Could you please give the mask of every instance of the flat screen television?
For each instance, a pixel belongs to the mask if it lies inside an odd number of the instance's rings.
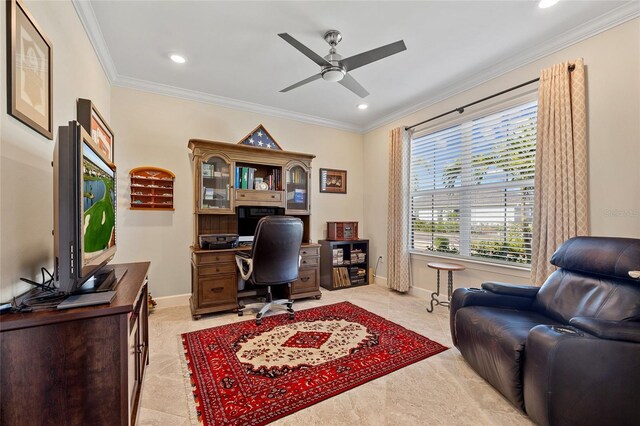
[[[262,217],[276,215],[285,215],[285,209],[278,207],[264,207],[242,206],[237,208],[238,240],[240,242],[252,242],[258,222]]]
[[[108,290],[110,283],[115,278],[109,274],[99,274],[100,270],[112,259],[116,251],[116,168],[101,153],[87,132],[76,121],[72,121],[66,126],[59,126],[58,137],[54,152],[54,227],[55,277],[60,292],[69,293],[88,291]]]

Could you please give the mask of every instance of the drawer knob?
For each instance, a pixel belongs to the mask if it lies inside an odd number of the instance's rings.
[[[275,195],[271,195],[271,198],[275,198]]]
[[[305,264],[308,262],[305,260],[303,260],[302,263]]]
[[[302,254],[305,255],[308,253],[306,251],[302,251]]]
[[[309,281],[310,279],[310,277],[302,277],[301,276],[300,281],[305,282]]]
[[[245,194],[240,194],[241,197],[245,197]]]
[[[223,291],[224,287],[212,287],[210,291],[214,293],[221,293]]]

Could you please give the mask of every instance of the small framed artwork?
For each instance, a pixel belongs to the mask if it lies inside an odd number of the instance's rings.
[[[49,139],[53,139],[52,65],[52,45],[20,0],[8,0],[7,5],[7,61],[8,113],[31,128]]]
[[[112,130],[94,105],[90,100],[80,98],[77,102],[77,119],[81,126],[89,133],[103,155],[112,163],[114,163],[114,135]]]
[[[347,194],[347,170],[324,169],[320,168],[320,193],[332,193]]]

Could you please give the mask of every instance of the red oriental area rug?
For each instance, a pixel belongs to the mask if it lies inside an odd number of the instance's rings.
[[[348,302],[344,302],[296,312],[296,320],[289,320],[287,314],[264,317],[261,326],[256,326],[253,320],[187,333],[182,335],[199,420],[205,425],[263,425],[447,349],[442,345]]]

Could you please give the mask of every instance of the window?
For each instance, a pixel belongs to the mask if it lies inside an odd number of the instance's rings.
[[[415,135],[411,143],[410,182],[411,246],[412,252],[431,252],[493,262],[524,265],[530,264],[533,211],[537,102],[534,101],[426,134]]]

